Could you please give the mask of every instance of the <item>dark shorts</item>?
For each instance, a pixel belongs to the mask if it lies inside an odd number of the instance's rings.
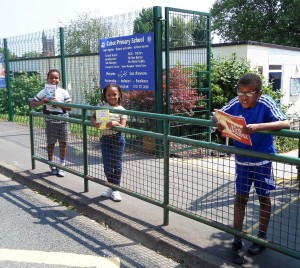
[[[58,122],[47,120],[45,121],[46,125],[45,131],[47,140],[47,144],[55,144],[57,141],[62,142],[67,142],[68,138],[68,123],[63,121],[56,121]]]
[[[253,182],[255,187],[257,195],[265,196],[269,196],[271,191],[276,189],[273,173],[272,164],[270,161],[269,163],[257,166],[251,166],[236,164],[236,191],[241,194],[245,194],[249,193]]]

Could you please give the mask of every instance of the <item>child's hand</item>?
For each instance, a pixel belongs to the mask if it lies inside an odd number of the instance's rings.
[[[44,103],[48,103],[49,101],[47,97],[43,97],[41,102]]]
[[[259,124],[249,124],[245,126],[242,128],[242,133],[247,134],[251,134],[258,131],[259,126],[257,125]]]
[[[217,122],[216,124],[217,126],[217,130],[220,132],[222,132],[225,128],[221,123]]]
[[[111,129],[118,124],[117,123],[116,121],[111,121],[106,124],[106,128]]]

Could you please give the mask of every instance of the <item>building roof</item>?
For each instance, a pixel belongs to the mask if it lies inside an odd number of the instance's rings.
[[[281,49],[295,51],[300,51],[300,48],[287,46],[280,45],[268,43],[259,42],[255,41],[251,41],[250,40],[246,41],[238,41],[234,42],[222,43],[212,44],[212,47],[232,46],[243,45],[252,45],[265,47]]]

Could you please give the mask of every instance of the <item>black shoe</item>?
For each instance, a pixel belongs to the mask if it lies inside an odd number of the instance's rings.
[[[242,242],[238,243],[233,242],[232,245],[232,249],[231,254],[232,262],[240,265],[245,263],[244,253],[243,250],[243,246]]]
[[[249,247],[248,252],[249,254],[254,255],[260,255],[266,248],[265,246],[258,244],[254,243]]]

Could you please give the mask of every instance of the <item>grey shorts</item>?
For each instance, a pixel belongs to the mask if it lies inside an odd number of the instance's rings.
[[[47,144],[55,144],[57,141],[62,142],[67,142],[68,138],[68,124],[67,122],[59,121],[56,122],[52,120],[46,120],[45,122],[46,126],[45,131],[47,140]]]

